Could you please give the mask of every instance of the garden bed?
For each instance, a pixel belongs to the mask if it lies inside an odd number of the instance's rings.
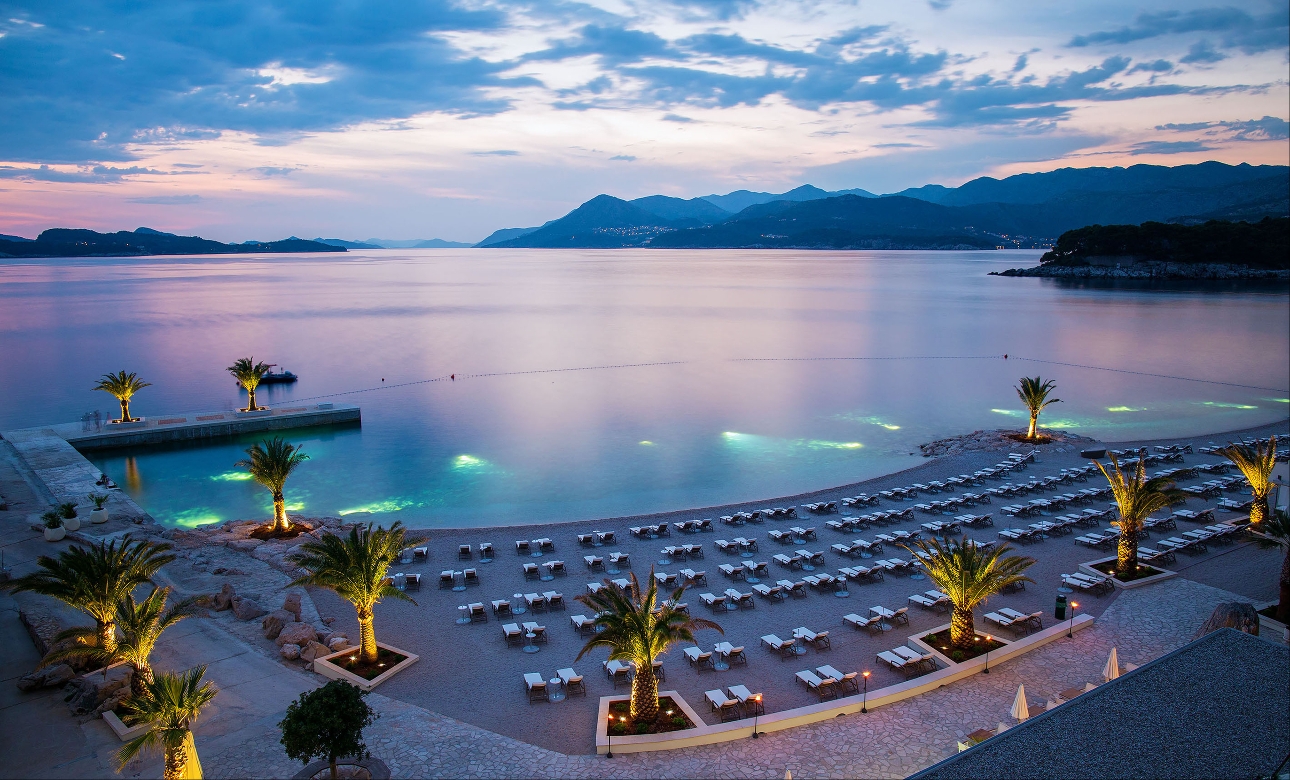
[[[940,652],[946,658],[956,663],[960,663],[1006,647],[1007,643],[992,635],[977,634],[972,650],[968,651],[951,649],[950,640],[950,629],[947,627],[941,630],[918,637],[919,641]]]
[[[1102,574],[1125,583],[1133,582],[1163,574],[1165,570],[1142,564],[1138,564],[1135,571],[1127,575],[1117,574],[1116,570],[1118,559],[1112,559],[1107,561],[1096,562],[1089,565]]]
[[[660,696],[658,718],[652,721],[636,721],[630,717],[630,700],[616,701],[610,704],[610,721],[607,732],[614,737],[638,735],[660,734],[694,728],[695,725],[680,706],[669,696]]]
[[[375,664],[363,664],[358,660],[359,652],[358,648],[350,648],[313,660],[313,670],[329,679],[341,679],[369,692],[418,660],[419,656],[378,642],[378,656]]]

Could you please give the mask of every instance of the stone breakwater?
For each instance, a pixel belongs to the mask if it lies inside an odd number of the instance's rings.
[[[1014,438],[1018,432],[1006,430],[979,430],[968,434],[936,440],[919,446],[919,450],[924,457],[952,456],[981,451],[1015,451],[1021,448],[1027,448],[1035,446]],[[1082,445],[1095,442],[1090,438],[1058,431],[1044,431],[1042,435],[1048,437],[1044,444],[1057,445],[1054,450],[1058,452],[1065,452],[1069,449],[1077,449]]]
[[[1011,269],[1000,272],[991,272],[991,275],[1015,277],[1053,277],[1058,278],[1148,280],[1290,280],[1290,269],[1269,269],[1222,263],[1206,264],[1186,264],[1156,261],[1147,261],[1124,265],[1109,266],[1097,265],[1043,265],[1031,268]]]

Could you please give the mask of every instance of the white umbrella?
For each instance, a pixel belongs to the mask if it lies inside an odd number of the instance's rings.
[[[787,769],[786,768],[785,780],[792,780],[791,770]]]
[[[1010,712],[1011,716],[1019,722],[1021,722],[1029,718],[1028,706],[1024,689],[1024,684],[1018,686],[1019,687]]]
[[[1110,654],[1102,672],[1104,679],[1109,681],[1117,678],[1120,673],[1118,661],[1117,651],[1114,646],[1110,652]]]

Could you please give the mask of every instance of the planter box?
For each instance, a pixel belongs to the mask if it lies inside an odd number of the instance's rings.
[[[1118,560],[1116,555],[1079,564],[1080,571],[1101,578],[1109,577],[1116,588],[1129,590],[1148,586],[1163,580],[1177,576],[1177,572],[1164,569],[1159,566],[1148,564],[1153,568],[1160,570],[1159,574],[1128,582],[1123,582],[1096,569],[1095,565]]]
[[[107,430],[110,431],[142,428],[146,426],[147,422],[147,418],[136,418],[129,422],[121,422],[117,420],[109,420]]]
[[[235,416],[238,418],[254,418],[271,416],[273,413],[272,409],[262,408],[255,411],[248,411],[240,409],[235,412]]]
[[[1259,620],[1260,636],[1290,645],[1290,627],[1272,618],[1260,613]],[[1256,606],[1256,610],[1262,610],[1276,605],[1277,602],[1270,602]]]
[[[339,679],[348,682],[364,691],[369,692],[401,671],[409,667],[420,659],[418,655],[378,642],[378,647],[408,657],[372,680],[365,679],[346,670],[331,661],[342,656],[351,655],[357,650],[353,647],[315,659],[312,670],[329,679]]]
[[[950,668],[958,665],[979,662],[984,669],[985,659],[984,655],[961,662],[954,661],[947,656],[938,648],[930,645],[921,639],[921,636],[937,633],[950,628],[950,624],[948,623],[932,628],[918,631],[918,635],[908,637],[908,644],[925,653],[931,653],[935,656],[938,663],[938,668]],[[1006,647],[991,652],[1001,657],[1009,649],[1005,646],[1012,644],[1012,640],[1007,639],[998,634],[977,630],[975,634],[983,636],[988,635]]]
[[[637,752],[685,746],[689,744],[705,744],[701,742],[687,742],[687,738],[699,736],[710,729],[692,707],[675,691],[659,691],[659,697],[670,697],[696,727],[661,734],[617,736],[613,738],[612,748],[624,753]],[[609,742],[607,732],[609,711],[613,703],[630,700],[630,695],[614,695],[600,698],[597,721],[599,725],[596,738],[598,753],[608,752]],[[746,723],[750,728],[753,718],[744,718],[734,723]],[[666,744],[665,748],[651,747],[660,744]]]
[[[142,724],[132,727],[127,726],[111,711],[106,711],[101,714],[103,719],[122,742],[127,742],[137,737],[146,731],[148,727],[147,723]]]

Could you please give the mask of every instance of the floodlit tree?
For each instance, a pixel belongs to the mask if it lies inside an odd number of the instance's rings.
[[[629,713],[634,720],[651,721],[657,717],[659,709],[657,680],[653,667],[654,660],[676,642],[694,642],[694,631],[702,629],[713,629],[724,634],[723,629],[713,621],[693,617],[675,608],[685,589],[679,587],[667,601],[659,603],[656,581],[651,567],[647,588],[642,588],[635,575],[631,573],[628,589],[620,589],[607,580],[604,587],[593,594],[581,594],[576,599],[595,612],[596,633],[583,647],[576,660],[598,647],[608,647],[610,660],[629,661],[635,665]]]
[[[301,451],[302,447],[291,445],[279,436],[256,444],[246,450],[249,459],[236,462],[236,466],[245,467],[256,481],[271,491],[274,509],[273,531],[284,532],[290,529],[290,522],[287,516],[284,492],[285,482],[293,471],[309,457]]]
[[[1272,436],[1267,444],[1257,443],[1253,446],[1232,443],[1218,451],[1238,467],[1251,485],[1253,496],[1250,513],[1250,524],[1257,526],[1264,522],[1268,512],[1268,497],[1274,485],[1272,478],[1276,457],[1276,437]]]
[[[120,405],[121,415],[119,422],[131,422],[137,420],[130,415],[130,403],[133,395],[142,389],[152,384],[142,381],[135,373],[122,370],[116,374],[105,373],[93,389],[110,393],[117,399]]]
[[[117,648],[116,624],[119,605],[140,584],[151,581],[151,577],[165,564],[175,559],[169,544],[132,540],[128,533],[122,539],[100,542],[87,547],[77,545],[60,552],[57,557],[41,556],[37,559],[39,570],[9,582],[6,587],[14,592],[27,591],[49,596],[85,613],[95,620],[98,649],[113,654]]]
[[[1020,379],[1020,385],[1014,388],[1027,407],[1030,418],[1029,426],[1026,438],[1032,440],[1037,437],[1037,421],[1042,410],[1052,403],[1061,402],[1061,399],[1048,398],[1049,394],[1055,389],[1055,380],[1043,380],[1038,376],[1033,378],[1024,377]]]
[[[421,543],[425,539],[418,537],[408,537],[401,523],[395,522],[391,528],[355,525],[345,537],[328,532],[319,539],[300,544],[288,558],[308,573],[290,584],[319,587],[332,590],[355,607],[360,633],[360,660],[364,663],[376,663],[378,651],[374,629],[374,608],[382,599],[391,598],[417,603],[386,580],[389,566],[400,558],[403,549]]]
[[[301,694],[299,698],[288,706],[285,718],[278,724],[282,732],[281,742],[288,757],[307,764],[315,758],[326,758],[330,765],[330,777],[334,780],[338,777],[337,759],[347,757],[368,758],[370,754],[363,740],[363,730],[377,719],[377,715],[363,699],[365,692],[343,680],[332,680],[321,688]]]
[[[163,780],[177,780],[203,777],[191,730],[203,710],[219,692],[211,682],[202,682],[206,666],[202,665],[182,674],[162,673],[146,685],[145,695],[128,698],[123,706],[126,722],[134,724],[147,724],[147,730],[121,747],[116,756],[119,771],[145,750],[158,750],[164,755]]]
[[[1012,550],[1006,544],[987,550],[965,537],[958,541],[947,539],[944,543],[935,539],[914,541],[904,547],[913,554],[920,553],[927,575],[951,601],[950,644],[956,650],[971,651],[975,641],[974,611],[976,607],[1013,584],[1033,581],[1022,573],[1036,562],[1028,556],[1004,555]]]
[[[141,602],[136,601],[133,594],[129,594],[117,604],[116,623],[120,636],[114,650],[106,651],[97,645],[96,629],[85,627],[72,628],[59,634],[59,638],[75,638],[77,644],[49,653],[41,662],[41,666],[74,658],[88,658],[102,667],[123,661],[132,667],[131,691],[134,696],[146,696],[146,684],[155,680],[150,661],[150,655],[164,631],[184,619],[196,615],[195,598],[182,599],[168,608],[166,603],[172,588],[168,587],[156,588]]]
[[[1139,536],[1143,529],[1143,522],[1156,511],[1182,502],[1184,497],[1174,481],[1165,477],[1147,478],[1145,463],[1146,450],[1142,449],[1139,454],[1136,467],[1128,474],[1123,471],[1115,455],[1111,455],[1113,470],[1109,471],[1099,462],[1095,462],[1110,484],[1119,512],[1119,538],[1116,571],[1117,576],[1130,576],[1138,567],[1137,554]]]
[[[263,377],[271,368],[268,364],[261,362],[256,362],[253,357],[237,359],[232,365],[225,369],[230,372],[244,389],[248,392],[248,407],[243,411],[256,411],[260,409],[256,403],[256,390]]]

